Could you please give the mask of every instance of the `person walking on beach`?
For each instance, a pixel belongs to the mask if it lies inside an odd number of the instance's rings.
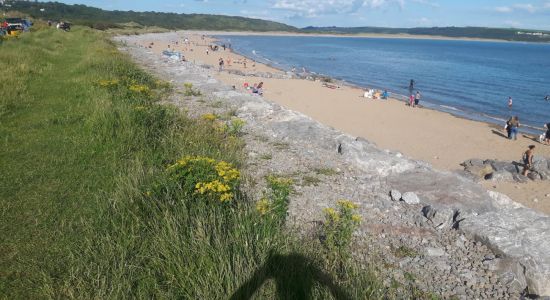
[[[533,160],[535,145],[530,145],[528,148],[528,150],[524,152],[523,156],[523,160],[524,166],[522,174],[523,176],[527,176],[527,174],[531,171],[533,164]]]
[[[512,97],[510,96],[508,100],[508,109],[510,110],[512,109],[513,101]]]
[[[421,95],[419,91],[417,91],[415,96],[414,103],[415,107],[418,106],[419,103],[421,99]]]
[[[409,88],[409,94],[412,95],[413,95],[414,90],[414,86],[416,82],[412,79],[411,78],[409,85],[408,90]]]
[[[544,126],[547,130],[545,134],[545,137],[544,142],[546,145],[550,145],[550,122],[544,125]]]
[[[512,139],[517,140],[518,127],[520,126],[519,119],[516,115],[509,120],[510,134],[509,139]]]
[[[409,105],[410,107],[414,107],[414,103],[415,97],[412,93],[409,97]]]
[[[224,66],[224,62],[223,58],[220,58],[219,61],[219,69],[220,73],[222,71]]]

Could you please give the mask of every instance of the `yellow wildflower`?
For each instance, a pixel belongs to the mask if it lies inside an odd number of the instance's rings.
[[[129,90],[138,93],[148,93],[150,92],[150,88],[148,86],[144,85],[132,84],[134,85],[129,86]]]
[[[226,202],[231,200],[233,198],[233,194],[231,193],[223,193],[220,197],[220,201],[222,202]]]
[[[269,211],[270,207],[270,203],[268,199],[264,198],[263,198],[256,203],[256,209],[262,216],[266,214]]]
[[[352,215],[352,220],[357,223],[360,223],[362,220],[361,216],[357,214],[353,214],[355,215]]]
[[[355,209],[359,207],[358,205],[348,200],[347,200],[341,199],[343,200],[339,200],[338,203],[339,206],[345,209]]]
[[[324,211],[326,216],[330,221],[334,222],[338,222],[340,218],[340,216],[338,212],[333,208],[325,208]]]
[[[215,121],[217,118],[217,116],[213,114],[209,113],[210,114],[205,114],[201,116],[202,119],[206,121]]]
[[[227,182],[240,179],[240,172],[231,165],[231,164],[224,161],[222,161],[217,164],[215,168],[219,176],[221,177]]]

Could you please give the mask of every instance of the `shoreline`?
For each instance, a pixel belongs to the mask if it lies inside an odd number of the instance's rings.
[[[243,35],[266,36],[293,36],[300,37],[298,36],[321,37],[329,37],[368,38],[402,39],[436,40],[449,41],[469,41],[486,42],[509,43],[521,43],[544,44],[550,44],[550,42],[515,41],[504,40],[500,39],[479,38],[461,37],[452,37],[432,35],[422,35],[400,34],[386,34],[368,33],[348,34],[340,33],[342,34],[334,33],[306,33],[292,32],[276,31],[268,32],[246,31],[237,31],[233,32],[229,31],[212,31],[190,30],[176,31],[177,32],[185,32],[191,34],[195,34],[212,36],[229,35]]]
[[[376,144],[379,148],[400,152],[415,159],[427,162],[438,169],[450,171],[461,170],[459,163],[472,158],[518,161],[529,144],[537,144],[537,155],[550,156],[550,147],[535,143],[529,135],[518,134],[518,141],[510,141],[504,137],[503,129],[490,123],[462,118],[449,113],[436,110],[406,107],[403,102],[395,99],[383,100],[368,100],[362,97],[364,90],[348,86],[342,86],[337,89],[329,89],[322,86],[321,82],[302,79],[291,79],[265,78],[254,76],[260,73],[271,73],[279,76],[286,76],[284,72],[257,62],[245,69],[241,62],[247,58],[234,52],[224,51],[205,53],[207,45],[214,43],[212,39],[201,40],[200,35],[190,35],[186,32],[181,32],[176,35],[172,33],[163,35],[147,35],[142,37],[141,46],[146,47],[149,42],[154,41],[154,46],[149,50],[159,55],[168,44],[173,45],[176,40],[181,41],[184,34],[192,40],[187,52],[184,45],[174,46],[179,51],[183,51],[188,60],[199,65],[209,65],[216,71],[218,58],[231,58],[234,62],[221,72],[214,72],[213,76],[226,84],[235,86],[238,91],[247,91],[241,86],[245,83],[264,82],[264,97],[291,110],[300,112],[326,125],[357,137],[362,137]],[[513,199],[527,206],[550,214],[550,187],[547,182],[535,182],[531,185],[524,185],[513,182],[501,182],[485,181],[486,188],[493,191],[504,192]],[[228,73],[229,69],[243,74]]]
[[[474,111],[469,111],[459,107],[450,106],[442,103],[438,103],[430,102],[430,100],[422,99],[422,103],[426,104],[422,108],[436,111],[441,113],[445,113],[457,118],[483,123],[495,128],[500,128],[506,121],[506,117],[495,116],[487,115],[482,112]],[[324,74],[313,72],[306,73],[314,77],[330,78],[334,84],[347,87],[361,90],[365,90],[370,87],[376,90],[384,90],[385,88],[372,85],[368,86],[350,82]],[[542,127],[538,127],[534,125],[522,124],[522,127],[520,127],[518,133],[528,135],[535,139],[541,132],[546,130]],[[407,103],[407,96],[391,90],[387,90],[390,92],[390,99]],[[268,67],[278,71],[287,73],[292,71],[268,63],[256,60],[256,62],[266,65]],[[234,49],[228,49],[231,53],[242,56],[254,62],[255,58]],[[210,36],[211,42],[220,46],[223,42],[217,36],[225,36],[222,34],[217,34],[214,36]],[[300,34],[294,36],[309,36],[306,34]],[[319,35],[326,36],[341,37],[332,35]],[[278,36],[278,34],[272,34],[269,36]],[[238,35],[247,35],[242,32]],[[254,35],[262,36],[262,34],[256,34]],[[234,35],[228,33],[224,35]],[[298,75],[295,71],[293,74]]]

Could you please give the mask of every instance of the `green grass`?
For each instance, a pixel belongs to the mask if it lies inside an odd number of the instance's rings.
[[[238,190],[230,204],[204,199],[185,189],[167,172],[166,167],[185,155],[199,155],[229,162],[238,168],[243,164],[243,142],[238,137],[222,134],[201,120],[192,120],[172,107],[156,104],[167,91],[165,86],[135,66],[107,39],[107,35],[88,29],[77,28],[69,33],[46,29],[23,35],[20,39],[2,43],[0,51],[0,167],[0,298],[20,299],[37,298],[82,298],[86,299],[149,298],[223,299],[237,291],[236,298],[254,293],[259,298],[309,298],[326,299],[331,292],[357,299],[382,297],[385,292],[374,276],[351,261],[339,261],[332,265],[322,259],[320,242],[316,239],[305,240],[273,220],[260,216],[253,201]],[[129,86],[142,87],[143,92],[131,92]]]

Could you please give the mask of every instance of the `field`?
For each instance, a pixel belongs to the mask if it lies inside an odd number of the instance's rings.
[[[238,299],[251,297],[293,299],[333,297],[343,299],[379,298],[390,291],[383,289],[372,272],[359,267],[349,256],[351,237],[357,219],[350,204],[343,202],[339,208],[329,210],[323,227],[324,239],[303,239],[284,223],[288,199],[293,183],[285,178],[266,177],[270,190],[258,204],[240,189],[241,168],[245,163],[238,128],[221,128],[210,118],[192,119],[173,107],[157,104],[172,88],[139,69],[124,55],[120,53],[105,33],[79,27],[68,33],[45,28],[2,43],[0,47],[0,139],[2,146],[0,156],[0,298],[20,299],[39,298],[137,298]]]

